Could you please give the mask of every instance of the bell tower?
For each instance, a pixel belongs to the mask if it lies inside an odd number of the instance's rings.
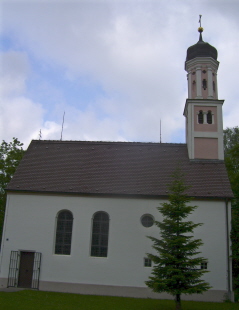
[[[217,49],[202,40],[202,35],[203,29],[201,26],[201,17],[200,15],[199,40],[195,45],[188,47],[185,65],[185,70],[187,71],[188,87],[188,98],[185,104],[184,115],[186,119],[186,139],[189,157],[191,159],[209,159],[224,160],[223,137],[222,107],[224,100],[218,100],[217,73],[219,63],[217,60]]]

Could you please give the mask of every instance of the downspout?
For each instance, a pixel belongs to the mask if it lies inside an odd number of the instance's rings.
[[[228,199],[227,197],[225,201],[226,221],[226,237],[227,255],[227,279],[228,295],[228,299],[232,301],[234,301],[234,298],[232,288],[232,266],[230,256],[231,258],[231,249],[230,234],[230,230],[231,226],[229,222],[229,210],[228,203]]]

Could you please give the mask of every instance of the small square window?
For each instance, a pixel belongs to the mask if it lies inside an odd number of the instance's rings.
[[[151,259],[147,258],[144,258],[144,266],[147,267],[151,267],[152,266],[152,262]]]
[[[207,269],[207,263],[205,262],[206,263],[201,263],[201,269]]]

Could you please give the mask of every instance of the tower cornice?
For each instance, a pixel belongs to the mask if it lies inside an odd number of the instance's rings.
[[[186,116],[186,112],[188,108],[188,105],[193,105],[197,106],[198,105],[203,107],[204,105],[205,107],[212,106],[222,106],[224,102],[224,100],[214,99],[186,99],[185,106],[184,110],[183,115]]]
[[[216,60],[211,57],[197,57],[190,60],[186,61],[185,62],[185,69],[187,72],[194,67],[196,68],[197,67],[201,65],[205,65],[209,67],[212,67],[212,69],[217,70],[219,66],[220,62]]]

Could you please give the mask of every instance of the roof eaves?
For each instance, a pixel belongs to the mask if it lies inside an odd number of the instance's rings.
[[[170,194],[153,194],[131,193],[133,194],[125,193],[101,193],[93,192],[95,193],[79,192],[71,192],[57,191],[31,190],[9,189],[6,190],[7,193],[19,193],[38,194],[42,194],[63,195],[71,195],[86,196],[115,197],[115,198],[120,197],[141,198],[159,198],[168,199],[169,195]],[[217,196],[195,195],[189,195],[191,194],[187,195],[193,199],[197,199],[218,200],[224,200],[228,199],[230,200],[234,198],[234,196],[229,195],[221,196]]]

